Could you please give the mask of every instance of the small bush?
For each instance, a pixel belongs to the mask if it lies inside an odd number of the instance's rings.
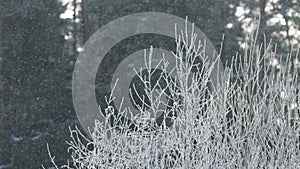
[[[166,60],[162,59],[161,66],[162,73],[157,77],[157,81],[153,84],[151,77],[155,71],[148,68],[145,74],[136,73],[144,85],[145,95],[139,95],[135,89],[130,92],[140,98],[140,104],[134,102],[141,113],[130,121],[124,121],[122,116],[131,111],[125,108],[118,111],[112,106],[113,95],[107,99],[108,107],[101,113],[105,114],[106,122],[102,123],[96,120],[95,127],[91,133],[92,139],[85,138],[78,129],[71,130],[71,141],[68,142],[74,168],[106,168],[240,168],[298,168],[300,164],[299,90],[298,85],[297,67],[293,67],[289,56],[284,62],[282,57],[280,58],[282,67],[278,69],[270,64],[276,55],[270,44],[263,47],[256,42],[256,35],[250,36],[250,40],[245,47],[244,60],[235,58],[224,72],[219,72],[220,84],[211,83],[210,77],[213,67],[218,65],[220,56],[214,56],[215,62],[211,63],[207,62],[209,56],[206,56],[201,42],[197,43],[195,34],[184,31],[178,34],[176,41],[177,49],[173,56],[177,63],[173,70],[177,72],[177,78],[163,72],[168,65]],[[160,116],[161,122],[150,116],[151,112],[159,113],[161,103],[167,107]],[[151,62],[151,51],[145,55],[146,64]],[[65,164],[64,168],[72,168]]]

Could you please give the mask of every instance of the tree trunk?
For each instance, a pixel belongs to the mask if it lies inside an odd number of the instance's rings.
[[[73,35],[73,52],[76,53],[77,53],[77,26],[76,22],[77,14],[76,12],[77,8],[77,1],[75,0],[73,0],[73,8],[74,6],[73,11],[73,33],[72,31]]]
[[[85,11],[85,6],[86,0],[82,0],[81,5],[82,21],[82,26],[81,30],[82,28],[83,38],[83,45],[88,39],[90,34],[89,21],[89,17],[87,13]]]
[[[3,69],[2,66],[3,68],[3,43],[2,45],[3,39],[3,33],[4,29],[3,29],[4,27],[1,16],[0,17],[0,109],[3,108],[3,98],[4,84],[2,83],[4,83],[3,79],[4,81],[2,73]],[[0,124],[2,124],[1,122],[0,120]],[[1,128],[0,131],[1,133]]]
[[[284,16],[285,24],[286,32],[288,41],[288,45],[290,51],[291,49],[291,38],[289,30],[289,20],[287,16]]]
[[[5,122],[7,118],[7,115],[2,111],[4,107],[4,99],[3,101],[4,95],[4,85],[3,68],[3,54],[4,56],[3,48],[4,48],[2,43],[3,41],[4,31],[4,27],[3,18],[0,13],[0,143],[6,139],[7,137],[5,134]],[[3,165],[8,163],[8,161],[7,157],[4,156],[3,152],[0,152],[0,165]],[[0,149],[1,147],[3,145],[0,145]]]
[[[267,33],[265,29],[266,27],[266,20],[267,22],[265,7],[266,9],[267,0],[262,0],[258,1],[260,2],[259,6],[260,10],[260,16],[261,18],[259,28],[259,35],[257,36],[264,38],[264,36],[265,34],[267,38]],[[268,44],[264,44],[264,39],[261,39],[260,42],[262,45],[262,47],[260,53],[260,59],[259,57],[260,63],[259,80],[260,92],[264,93],[263,92],[264,85],[263,81],[265,74],[265,70],[264,72],[265,66],[265,57],[264,59],[265,49],[266,51],[265,46]]]

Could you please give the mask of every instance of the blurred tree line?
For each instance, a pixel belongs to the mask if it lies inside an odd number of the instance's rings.
[[[70,64],[70,56],[63,54],[65,41],[64,36],[68,30],[66,21],[60,18],[60,14],[64,12],[65,8],[62,4],[55,0],[26,0],[22,1],[18,0],[13,1],[12,0],[0,1],[1,35],[1,53],[2,63],[1,67],[2,85],[1,98],[2,102],[1,109],[1,123],[2,131],[0,134],[0,165],[9,164],[13,164],[13,168],[38,168],[43,162],[48,161],[46,147],[47,142],[54,147],[53,149],[58,155],[60,159],[66,156],[66,148],[64,141],[69,134],[67,126],[71,124],[75,117],[72,105],[72,101],[71,92],[65,89],[69,82],[67,78],[67,68]]]
[[[209,0],[78,0],[61,1],[57,0],[0,0],[0,166],[6,165],[11,168],[39,168],[42,163],[47,165],[50,159],[47,154],[46,143],[48,143],[58,162],[65,162],[68,158],[66,140],[68,140],[69,134],[68,126],[78,125],[72,103],[71,84],[73,68],[77,57],[84,44],[92,34],[104,25],[117,18],[137,12],[164,12],[184,18],[188,15],[188,21],[193,22],[206,34],[218,51],[221,47],[222,35],[225,35],[222,54],[222,60],[224,65],[236,56],[236,52],[243,52],[242,40],[247,30],[246,25],[252,22],[254,17],[261,15],[260,34],[266,33],[267,37],[277,43],[278,51],[284,55],[294,47],[295,51],[298,47],[300,36],[299,32],[300,22],[300,4],[295,0],[286,1],[282,0],[231,0],[225,1]],[[123,40],[108,53],[99,68],[96,83],[97,100],[100,105],[104,105],[103,96],[110,93],[110,82],[113,72],[121,61],[127,56],[135,51],[153,46],[173,51],[175,45],[172,39],[159,35],[145,34],[147,35],[139,35]],[[66,10],[72,10],[72,16],[68,18],[61,17]],[[295,66],[299,64],[299,58],[294,57]]]

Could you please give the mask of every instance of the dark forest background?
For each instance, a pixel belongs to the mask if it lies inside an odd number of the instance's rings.
[[[219,52],[221,46],[222,34],[226,35],[223,46],[222,57],[222,63],[230,62],[237,52],[243,52],[243,43],[245,35],[249,30],[247,26],[260,14],[261,15],[260,34],[265,34],[268,40],[272,39],[273,44],[277,43],[277,53],[284,56],[291,51],[296,51],[300,43],[300,4],[298,0],[228,0],[224,1],[216,0],[70,0],[65,2],[58,0],[0,0],[0,169],[9,168],[25,168],[30,169],[41,168],[41,163],[50,168],[50,159],[47,152],[46,144],[49,143],[52,154],[56,156],[58,164],[66,163],[70,156],[67,152],[67,141],[70,135],[68,126],[73,127],[79,124],[72,104],[72,88],[71,84],[74,65],[81,48],[91,35],[100,28],[111,21],[123,16],[139,12],[158,12],[169,13],[184,18],[188,15],[188,20],[192,22],[204,32]],[[110,93],[110,81],[113,71],[109,68],[118,64],[121,58],[128,55],[138,49],[153,47],[171,48],[168,37],[154,35],[139,35],[123,40],[109,52],[105,64],[99,68],[99,75],[96,80],[98,103],[103,105],[103,96]],[[299,66],[299,58],[293,57],[294,66]],[[63,17],[65,12],[72,13],[67,17]]]

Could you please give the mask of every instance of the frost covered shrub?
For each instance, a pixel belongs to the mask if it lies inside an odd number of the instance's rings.
[[[263,47],[256,43],[256,34],[251,36],[245,48],[244,60],[240,59],[233,60],[231,66],[227,67],[224,72],[219,73],[221,84],[217,85],[211,84],[210,75],[213,67],[217,66],[220,56],[215,57],[215,63],[206,62],[210,56],[206,57],[202,42],[195,41],[197,35],[184,31],[179,33],[176,40],[177,50],[173,53],[176,64],[173,70],[177,72],[177,77],[173,78],[168,74],[161,73],[156,83],[151,82],[151,76],[155,73],[149,65],[145,75],[137,71],[138,76],[144,85],[146,96],[138,95],[142,104],[135,103],[140,112],[131,122],[124,121],[121,117],[130,111],[125,107],[118,111],[111,105],[114,99],[113,94],[107,100],[107,107],[103,113],[106,119],[105,124],[95,120],[95,127],[91,133],[92,139],[87,138],[77,129],[71,131],[71,141],[68,142],[74,168],[80,169],[85,168],[184,168],[298,168],[300,164],[300,129],[299,120],[300,112],[299,92],[297,68],[291,66],[290,54],[285,61],[280,57],[281,68],[279,70],[270,64],[275,57],[275,49],[270,48],[270,44]],[[161,115],[162,121],[159,125],[156,120],[150,116],[151,112],[160,113],[160,103],[167,107]],[[149,54],[145,53],[145,65],[151,63],[151,50]],[[167,63],[163,58],[160,64],[163,73],[167,66]],[[134,87],[130,94],[138,94]],[[68,164],[61,168],[71,168]],[[201,59],[201,63],[196,59]],[[167,102],[163,98],[167,97]]]

